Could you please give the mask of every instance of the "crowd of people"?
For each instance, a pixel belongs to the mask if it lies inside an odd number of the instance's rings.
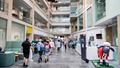
[[[39,54],[38,62],[39,64],[42,60],[43,61],[42,55],[43,56],[44,54],[45,63],[49,61],[49,56],[55,53],[53,52],[55,51],[60,52],[62,46],[64,46],[66,52],[67,46],[67,41],[66,40],[58,39],[59,38],[53,39],[39,39],[35,40],[30,43],[29,39],[28,38],[22,43],[22,47],[24,58],[23,65],[24,67],[28,67],[28,61],[32,59],[32,55]]]

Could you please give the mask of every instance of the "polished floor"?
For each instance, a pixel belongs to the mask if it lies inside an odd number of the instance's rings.
[[[50,57],[49,62],[45,63],[43,59],[43,62],[39,63],[37,62],[38,56],[39,55],[34,55],[34,60],[33,58],[34,61],[33,62],[29,62],[29,67],[27,68],[95,68],[93,64],[91,62],[87,64],[88,63],[85,63],[82,59],[81,61],[81,57],[75,50],[71,49],[67,49],[66,53],[64,50],[64,48],[62,48],[60,52],[56,52],[55,50],[54,54],[49,57],[49,59]],[[22,61],[20,61],[16,62],[13,66],[9,67],[6,68],[23,68],[22,65]]]

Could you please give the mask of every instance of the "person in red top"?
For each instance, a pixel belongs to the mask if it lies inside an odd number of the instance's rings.
[[[50,53],[51,49],[50,51],[51,47],[49,43],[49,41],[46,41],[45,46],[44,44],[45,52],[45,64],[48,60],[49,62],[49,57]]]

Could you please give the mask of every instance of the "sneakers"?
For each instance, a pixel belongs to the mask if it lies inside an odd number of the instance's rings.
[[[26,63],[23,63],[23,67],[27,67],[29,66],[24,64]]]
[[[49,60],[47,57],[45,60],[45,62],[46,64]]]
[[[38,60],[38,62],[39,64],[42,60],[41,56]]]
[[[23,68],[25,65],[25,63],[23,63]]]

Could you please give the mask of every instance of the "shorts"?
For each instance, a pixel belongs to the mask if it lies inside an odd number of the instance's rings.
[[[28,59],[29,57],[29,53],[24,53],[24,57]]]
[[[43,52],[44,51],[39,51],[39,55],[42,56]]]

